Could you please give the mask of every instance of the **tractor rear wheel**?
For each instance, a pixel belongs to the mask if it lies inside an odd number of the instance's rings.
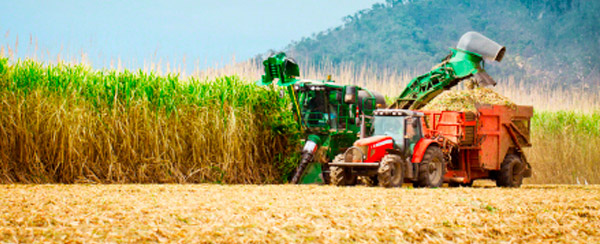
[[[378,182],[379,186],[388,188],[391,187],[401,187],[404,181],[404,173],[402,165],[402,158],[397,155],[387,154],[382,160],[378,169]]]
[[[414,186],[419,187],[440,187],[443,183],[443,177],[446,171],[446,167],[443,153],[441,149],[437,146],[429,146],[426,151],[421,162],[419,164],[419,170],[418,179]]]
[[[496,181],[496,185],[500,187],[520,187],[522,183],[523,178],[524,166],[525,166],[522,162],[520,156],[513,154],[508,154],[505,158],[501,166],[500,172],[498,173]]]
[[[357,180],[357,176],[353,175],[350,168],[347,167],[331,166],[329,167],[330,175],[329,179],[332,185],[341,186],[351,185],[355,185]],[[342,162],[344,161],[343,156],[342,154],[336,156],[333,162]]]

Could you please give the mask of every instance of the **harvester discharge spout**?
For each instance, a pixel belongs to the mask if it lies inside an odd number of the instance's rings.
[[[403,91],[397,98],[396,102],[390,106],[390,108],[413,109],[413,110],[421,108],[438,95],[445,89],[450,89],[462,81],[469,80],[475,85],[492,86],[497,84],[486,72],[483,67],[483,59],[500,62],[505,54],[506,48],[481,34],[476,32],[466,32],[460,39],[456,48],[452,49],[450,55],[426,74],[417,77],[410,81]]]
[[[495,61],[500,62],[505,54],[506,48],[479,33],[471,31],[464,34],[460,39],[457,45],[457,48],[477,54],[486,59]]]
[[[457,45],[457,50],[462,50],[476,54],[487,60],[500,62],[505,54],[506,48],[479,33],[471,31],[464,34],[460,39]],[[474,78],[476,82],[485,86],[495,86],[496,82],[481,68],[478,72],[474,74]]]

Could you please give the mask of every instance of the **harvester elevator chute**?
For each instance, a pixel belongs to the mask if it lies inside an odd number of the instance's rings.
[[[444,90],[452,88],[460,82],[465,80],[469,80],[476,84],[484,86],[495,86],[496,82],[487,74],[483,67],[483,59],[501,62],[506,48],[477,32],[466,32],[460,39],[456,48],[451,50],[450,54],[430,71],[411,80],[394,102],[389,108],[412,109],[419,109],[424,106]]]

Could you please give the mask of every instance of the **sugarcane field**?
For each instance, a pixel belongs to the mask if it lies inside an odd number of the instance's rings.
[[[600,44],[600,2],[577,0],[562,1],[512,0],[502,3],[467,0],[436,1],[430,0],[364,0],[235,2],[173,1],[124,2],[114,1],[67,2],[53,1],[0,2],[0,135],[0,243],[600,243]]]

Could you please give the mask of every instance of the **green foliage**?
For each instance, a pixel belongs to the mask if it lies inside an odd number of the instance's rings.
[[[73,182],[77,179],[94,175],[91,180],[111,182],[201,182],[238,183],[271,183],[284,181],[281,175],[288,174],[295,165],[296,152],[300,142],[300,133],[287,102],[279,98],[278,90],[272,87],[261,87],[233,76],[224,76],[211,81],[192,78],[184,80],[173,74],[163,76],[152,73],[106,70],[96,71],[82,65],[46,65],[30,60],[11,62],[5,58],[0,58],[0,142],[0,182]],[[123,171],[114,174],[115,167]]]
[[[384,4],[376,4],[370,9],[363,10],[345,18],[345,25],[318,33],[309,38],[305,38],[289,46],[289,53],[298,60],[318,63],[329,62],[336,64],[346,62],[362,65],[394,68],[398,70],[416,70],[424,72],[437,63],[450,52],[447,48],[455,46],[463,33],[473,30],[481,33],[507,47],[507,54],[501,64],[490,63],[486,68],[493,77],[515,76],[518,81],[523,80],[529,83],[536,83],[542,80],[552,80],[555,86],[568,86],[575,82],[599,85],[597,81],[600,76],[600,46],[598,42],[600,36],[600,2],[581,0],[557,1],[533,0],[485,1],[465,0],[436,1],[432,0],[389,0]]]
[[[194,78],[182,82],[177,75],[158,76],[154,73],[124,71],[119,73],[113,70],[94,71],[87,67],[80,65],[71,65],[61,64],[43,67],[41,63],[29,60],[19,61],[10,67],[6,59],[2,59],[0,66],[0,74],[5,70],[9,70],[8,79],[3,81],[2,88],[13,91],[27,93],[32,90],[43,89],[64,96],[72,97],[76,96],[92,104],[97,108],[112,107],[117,104],[127,105],[137,100],[148,101],[153,108],[171,112],[180,106],[191,105],[201,106],[216,105],[225,105],[231,107],[248,107],[268,111],[284,105],[278,101],[276,91],[260,88],[250,83],[242,81],[237,76],[221,77],[213,81],[200,81]]]
[[[574,137],[579,137],[583,136],[588,137],[600,137],[600,111],[589,113],[583,113],[571,111],[545,111],[543,112],[536,112],[531,121],[532,129],[537,133],[552,134],[565,133],[574,135]]]

